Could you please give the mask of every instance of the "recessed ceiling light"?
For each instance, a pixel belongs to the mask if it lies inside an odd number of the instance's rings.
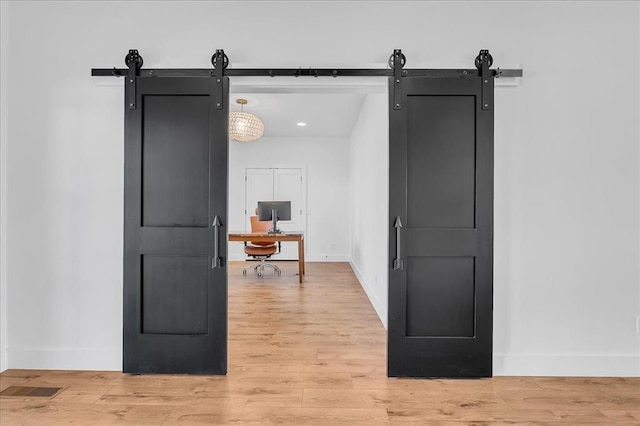
[[[299,122],[298,121],[297,126],[302,127],[306,126],[308,124],[305,122]]]

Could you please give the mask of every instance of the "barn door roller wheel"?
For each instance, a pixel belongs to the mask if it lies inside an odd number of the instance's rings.
[[[213,67],[217,69],[217,66],[219,59],[218,59],[221,55],[222,59],[223,69],[227,68],[229,64],[229,60],[228,56],[224,53],[224,50],[218,50],[213,54],[211,58],[211,62],[213,66]]]
[[[478,70],[482,70],[483,62],[486,60],[489,68],[493,65],[493,58],[491,54],[490,54],[488,50],[480,50],[479,54],[478,55],[475,59],[475,65]]]
[[[390,57],[388,61],[388,63],[389,67],[393,69],[395,66],[395,55],[396,57],[395,51]],[[400,64],[401,68],[405,67],[406,61],[406,57],[403,53],[399,52]]]

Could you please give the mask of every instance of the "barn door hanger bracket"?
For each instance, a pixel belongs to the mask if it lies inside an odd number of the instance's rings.
[[[481,80],[481,104],[482,110],[489,110],[491,106],[490,103],[491,81],[492,75],[490,68],[493,63],[493,59],[488,50],[481,50],[475,60],[475,65],[480,74]]]
[[[136,78],[140,69],[143,64],[143,58],[139,54],[138,50],[134,49],[130,49],[129,52],[125,58],[125,63],[129,69],[128,71],[126,83],[128,86],[128,95],[127,102],[128,108],[133,110],[136,109]]]
[[[402,53],[401,49],[395,49],[393,53],[389,59],[389,65],[393,70],[393,80],[394,78],[393,89],[394,97],[393,104],[395,110],[401,110],[401,98],[402,94],[401,85],[402,77],[407,75],[407,71],[402,69],[406,63],[406,56]]]
[[[212,72],[215,79],[216,88],[215,93],[215,99],[216,109],[223,109],[224,105],[223,87],[224,71],[229,65],[229,57],[225,54],[223,49],[217,49],[211,59],[212,64],[214,68]]]

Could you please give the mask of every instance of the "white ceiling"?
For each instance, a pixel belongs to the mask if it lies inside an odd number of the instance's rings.
[[[244,111],[256,115],[263,121],[265,128],[264,137],[349,137],[358,117],[365,95],[357,93],[230,93],[230,111],[239,111],[241,106],[236,103],[237,98],[245,98],[248,102],[244,107]],[[308,123],[305,127],[297,126],[298,121]]]
[[[263,121],[265,128],[264,137],[349,137],[357,120],[366,95],[372,93],[386,93],[386,78],[366,78],[348,77],[344,78],[280,77],[275,78],[263,77],[232,77],[230,89],[230,111],[239,111],[241,106],[236,103],[237,98],[245,98],[248,102],[243,111],[255,114]],[[296,126],[298,122],[308,123],[305,127]]]

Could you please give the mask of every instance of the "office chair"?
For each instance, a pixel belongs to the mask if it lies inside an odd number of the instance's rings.
[[[281,275],[281,271],[278,266],[266,262],[271,256],[280,252],[280,241],[277,245],[275,242],[251,242],[245,244],[244,252],[250,256],[261,261],[259,265],[246,267],[243,271],[243,275],[246,275],[248,269],[253,268],[259,277],[263,275],[266,267],[271,268],[279,275]],[[251,216],[250,219],[252,232],[267,232],[272,221],[259,221],[257,216]]]

